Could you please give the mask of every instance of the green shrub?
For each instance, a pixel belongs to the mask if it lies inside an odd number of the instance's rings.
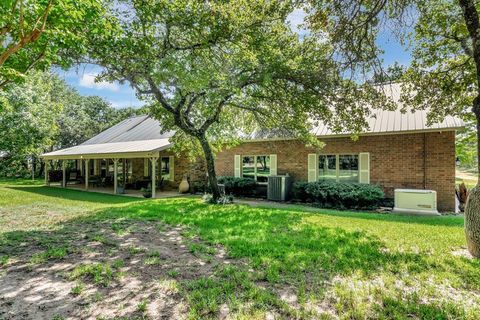
[[[298,200],[305,201],[311,201],[316,203],[323,207],[345,209],[371,209],[377,207],[382,199],[384,198],[384,193],[380,186],[376,185],[353,183],[348,183],[325,181],[319,181],[310,183],[302,182],[298,182],[294,184],[294,195]]]
[[[304,181],[300,181],[298,182],[294,182],[292,190],[292,194],[293,198],[299,200],[303,202],[311,201],[311,200],[310,196],[306,193],[306,188],[308,184],[309,183]]]
[[[218,178],[218,183],[225,185],[225,193],[228,194],[247,196],[255,195],[256,191],[257,183],[254,179],[222,176]]]

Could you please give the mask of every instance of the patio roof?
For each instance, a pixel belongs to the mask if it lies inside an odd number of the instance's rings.
[[[92,159],[117,158],[119,157],[123,158],[148,157],[157,155],[159,151],[166,149],[172,146],[168,138],[164,138],[160,139],[143,140],[133,141],[127,141],[106,143],[88,144],[83,144],[73,147],[59,150],[41,155],[46,159],[79,159],[83,158]]]

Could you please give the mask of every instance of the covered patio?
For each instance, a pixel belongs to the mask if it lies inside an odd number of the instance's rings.
[[[160,139],[91,144],[85,144],[48,153],[41,155],[45,161],[45,184],[49,185],[54,182],[58,182],[61,187],[87,190],[105,193],[126,194],[142,197],[145,190],[151,191],[152,198],[157,197],[159,191],[163,191],[166,181],[174,181],[174,157],[171,153],[165,152],[171,145],[168,138]],[[53,165],[61,169],[52,174]]]

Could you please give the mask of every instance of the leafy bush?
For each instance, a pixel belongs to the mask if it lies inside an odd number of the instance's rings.
[[[190,191],[192,194],[201,193],[211,193],[211,189],[207,182],[199,181],[195,181],[191,183],[190,184]]]
[[[376,185],[353,183],[346,183],[326,181],[320,181],[311,183],[303,182],[298,182],[294,184],[294,195],[298,200],[305,201],[311,201],[319,204],[320,206],[329,208],[350,209],[370,209],[376,207],[384,197],[384,193],[380,186]]]
[[[32,172],[26,167],[25,160],[20,157],[15,157],[11,158],[0,158],[0,177],[7,177],[24,178],[31,177]]]
[[[225,185],[225,194],[241,195],[245,196],[254,195],[257,187],[257,183],[254,179],[222,176],[218,178],[218,183]]]
[[[306,193],[306,188],[308,184],[308,182],[302,181],[298,182],[294,182],[292,190],[292,194],[293,198],[299,200],[303,202],[312,201],[311,197]]]

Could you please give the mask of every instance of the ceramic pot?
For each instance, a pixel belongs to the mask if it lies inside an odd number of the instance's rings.
[[[189,184],[186,176],[184,176],[180,184],[179,185],[179,193],[185,193],[189,191]]]

